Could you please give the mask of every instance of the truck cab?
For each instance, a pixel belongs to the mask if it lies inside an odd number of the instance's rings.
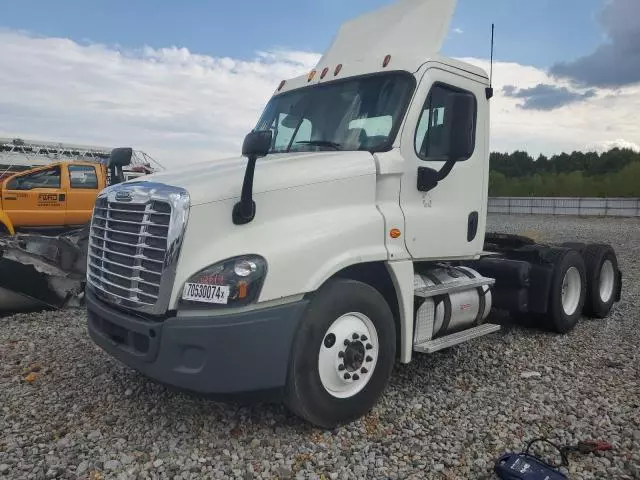
[[[45,232],[60,232],[86,225],[90,221],[98,194],[106,187],[144,176],[144,172],[131,171],[127,172],[122,169],[131,163],[133,149],[124,147],[113,149],[106,163],[74,161],[59,162],[21,172],[6,178],[0,184],[0,234],[13,235],[18,232],[34,231]]]
[[[6,233],[13,234],[17,231],[33,229],[44,230],[57,230],[87,224],[90,220],[95,200],[101,190],[107,186],[106,171],[102,165],[92,162],[60,162],[19,173],[4,180],[0,187],[0,222],[4,227]]]
[[[614,252],[602,246],[584,246],[593,256],[568,247],[539,245],[525,239],[485,235],[489,161],[490,80],[482,69],[438,54],[456,3],[452,0],[405,0],[346,23],[314,70],[280,83],[243,145],[243,156],[191,167],[109,187],[99,194],[91,224],[86,293],[89,334],[107,353],[154,379],[196,392],[224,394],[263,390],[277,391],[292,411],[314,424],[329,428],[358,418],[372,408],[382,394],[396,362],[410,364],[415,354],[428,354],[501,329],[486,321],[494,305],[513,312],[543,316],[555,331],[568,333],[584,312],[605,317],[619,296],[621,279]],[[604,270],[612,288],[598,290]],[[598,258],[599,264],[588,266],[585,257]]]

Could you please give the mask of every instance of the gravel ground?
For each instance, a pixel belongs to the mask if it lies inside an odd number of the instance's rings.
[[[640,311],[640,220],[491,216],[489,229],[529,234],[540,240],[580,239],[612,242],[616,247],[625,276],[624,298],[607,321],[584,320],[568,337],[511,326],[498,333],[431,356],[418,356],[410,366],[397,366],[390,386],[381,402],[366,418],[331,433],[313,429],[276,405],[257,404],[249,406],[219,403],[170,391],[121,366],[92,344],[87,335],[84,312],[43,313],[0,318],[0,478],[256,478],[402,478],[491,479],[494,458],[505,450],[520,449],[527,440],[542,435],[563,444],[585,439],[604,439],[614,444],[614,452],[571,457],[571,478],[640,479],[640,370],[639,337],[636,325]]]

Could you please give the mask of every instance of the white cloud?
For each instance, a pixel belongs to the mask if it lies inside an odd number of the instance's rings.
[[[460,28],[454,28],[453,31],[454,33],[459,34],[463,34],[464,32],[465,31]]]
[[[630,149],[635,151],[640,152],[640,144],[632,142],[627,141],[623,139],[617,139],[615,140],[607,141],[591,144],[588,148],[593,151],[602,152],[607,151],[613,148]]]
[[[105,146],[131,146],[145,151],[163,163],[199,161],[238,153],[243,137],[254,125],[264,105],[281,80],[296,75],[314,65],[320,56],[301,52],[276,51],[259,53],[250,61],[193,54],[184,48],[154,49],[147,47],[134,52],[98,44],[83,45],[62,38],[42,38],[11,31],[0,31],[0,136],[18,136],[31,139],[59,141]]]
[[[514,85],[519,89],[533,88],[540,84],[551,85],[559,87],[570,87],[569,83],[555,80],[544,71],[536,68],[513,63],[499,62],[494,65],[494,82],[495,96],[492,102],[492,130],[491,149],[499,151],[527,150],[533,155],[543,154],[550,155],[564,151],[600,149],[605,145],[640,145],[640,125],[637,121],[637,113],[640,109],[640,86],[632,86],[615,90],[595,89],[594,96],[578,103],[573,103],[551,111],[530,110],[521,108],[522,100],[502,94],[503,86]],[[489,61],[472,59],[464,59],[489,71]]]
[[[258,52],[253,60],[244,60],[195,54],[184,48],[154,49],[147,47],[135,51],[91,43],[79,44],[67,39],[34,37],[20,32],[0,30],[0,136],[19,136],[25,138],[111,146],[132,146],[145,151],[165,164],[200,161],[238,154],[244,134],[253,127],[265,103],[280,81],[307,71],[319,58],[319,54],[281,49]],[[495,63],[494,70],[496,96],[492,102],[492,149],[502,151],[525,149],[533,154],[586,149],[594,145],[606,145],[611,142],[640,144],[640,129],[636,112],[640,110],[640,87],[630,87],[615,91],[597,90],[597,96],[547,113],[518,108],[519,99],[503,96],[500,91],[505,84],[527,89],[541,83],[564,86],[541,70],[512,63]],[[471,62],[489,70],[485,60],[467,59]]]

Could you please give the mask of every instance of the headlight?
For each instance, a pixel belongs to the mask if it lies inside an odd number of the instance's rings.
[[[206,305],[210,308],[214,307],[244,306],[257,300],[267,272],[267,264],[264,258],[257,255],[245,255],[226,260],[205,268],[194,275],[185,283],[180,301],[184,305]]]

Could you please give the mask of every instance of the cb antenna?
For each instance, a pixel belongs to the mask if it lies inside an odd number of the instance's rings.
[[[494,94],[494,90],[492,86],[493,72],[493,67],[494,45],[494,36],[495,26],[492,22],[491,37],[491,49],[490,72],[490,86],[486,90],[486,96],[488,100],[492,98]]]

